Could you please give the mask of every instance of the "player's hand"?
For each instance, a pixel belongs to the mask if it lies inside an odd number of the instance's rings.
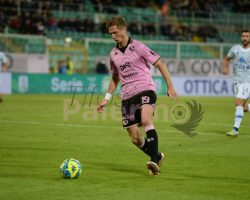
[[[109,100],[104,99],[103,98],[99,104],[98,105],[96,109],[98,113],[99,111],[100,113],[104,111],[103,107],[105,107],[107,105],[108,101]]]
[[[167,95],[172,98],[175,99],[177,99],[178,95],[174,88],[173,87],[169,87],[171,88],[168,88]]]

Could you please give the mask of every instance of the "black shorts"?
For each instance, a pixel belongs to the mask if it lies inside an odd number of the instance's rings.
[[[157,98],[155,92],[150,90],[151,91],[145,91],[138,94],[128,99],[124,100],[122,100],[122,105],[121,109],[122,115],[122,119],[123,127],[126,128],[136,124],[140,124],[141,122],[141,109],[140,111],[141,106],[145,104],[149,104],[153,106],[155,106],[155,105]]]

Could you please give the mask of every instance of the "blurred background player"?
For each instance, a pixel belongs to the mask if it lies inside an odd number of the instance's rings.
[[[66,59],[67,73],[67,74],[71,75],[74,74],[74,64],[69,55]]]
[[[241,39],[242,45],[239,44],[232,47],[229,51],[227,55],[224,59],[223,66],[223,74],[228,74],[229,72],[229,64],[231,60],[233,60],[233,64],[236,73],[234,78],[235,90],[236,99],[235,100],[236,109],[235,114],[235,120],[233,129],[229,132],[227,132],[227,135],[233,136],[237,136],[239,133],[239,129],[243,116],[244,112],[250,112],[250,104],[246,103],[250,95],[250,34],[249,30],[243,30],[241,34]]]
[[[111,98],[120,80],[122,87],[121,91],[122,105],[122,117],[123,127],[126,128],[133,143],[138,147],[146,154],[150,156],[150,160],[146,165],[152,175],[158,175],[159,171],[159,166],[164,158],[164,154],[158,151],[158,138],[153,121],[153,116],[157,97],[156,96],[154,83],[152,79],[152,75],[148,63],[153,64],[161,73],[166,83],[168,90],[168,95],[173,98],[177,98],[177,95],[171,81],[169,72],[165,64],[161,60],[159,55],[140,42],[128,36],[126,23],[124,17],[119,16],[109,19],[106,24],[109,33],[118,44],[111,50],[110,57],[110,61],[112,76],[106,96],[100,103],[97,108],[97,112],[102,112],[104,107]],[[141,124],[146,132],[147,138],[144,138],[139,129]]]
[[[8,71],[7,70],[9,66],[9,63],[7,58],[3,52],[0,52],[0,72]],[[3,95],[0,90],[0,102],[4,101],[3,100]],[[0,85],[1,83],[1,74],[0,76]]]

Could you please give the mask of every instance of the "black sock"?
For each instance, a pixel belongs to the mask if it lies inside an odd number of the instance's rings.
[[[143,147],[140,148],[144,153],[150,156],[149,152],[148,143],[146,138],[144,138],[144,143]]]
[[[151,158],[151,162],[152,161],[156,163],[158,163],[158,139],[157,134],[155,129],[151,129],[146,132],[147,138],[147,148],[148,154]]]

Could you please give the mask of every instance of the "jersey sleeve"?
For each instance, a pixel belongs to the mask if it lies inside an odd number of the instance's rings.
[[[142,44],[140,48],[139,49],[138,54],[146,61],[152,64],[153,64],[159,60],[160,58],[159,53],[158,55],[155,51],[151,50],[148,46]]]
[[[232,47],[229,51],[227,55],[227,57],[232,58],[234,57],[234,51],[235,47]]]
[[[114,63],[110,57],[110,65],[111,73],[114,75],[118,75],[118,71]]]

